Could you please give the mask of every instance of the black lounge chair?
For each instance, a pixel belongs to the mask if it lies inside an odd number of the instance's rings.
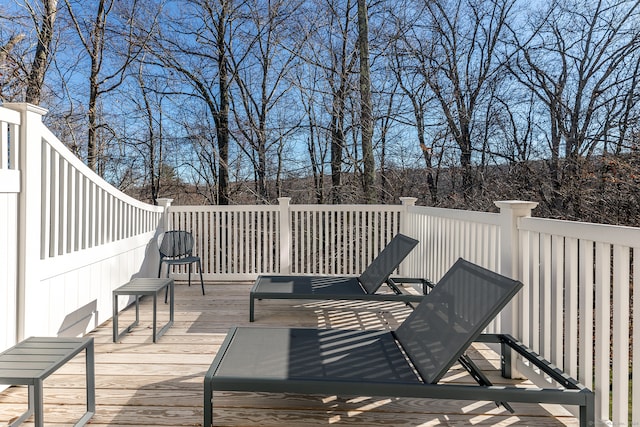
[[[313,276],[293,275],[283,276],[263,275],[258,277],[250,292],[250,321],[254,322],[255,299],[299,299],[322,300],[362,300],[385,301],[400,301],[406,303],[419,303],[423,295],[414,295],[403,293],[397,285],[401,283],[421,284],[423,293],[427,293],[427,288],[433,286],[428,280],[409,278],[394,278],[390,277],[404,259],[418,243],[418,241],[402,234],[397,234],[371,263],[359,277]],[[380,288],[385,282],[394,293],[377,293]]]
[[[523,284],[460,259],[398,328],[395,332],[327,329],[237,327],[230,330],[204,379],[204,427],[212,426],[213,391],[237,391],[366,396],[385,396],[506,402],[549,403],[580,406],[580,426],[594,425],[594,396],[592,392],[508,335],[480,335],[482,331],[519,290]],[[492,386],[474,376],[480,385],[437,384],[473,341],[501,343],[504,376],[508,376],[511,351],[515,351],[528,359],[530,363],[562,385],[564,389],[552,388],[538,389]]]

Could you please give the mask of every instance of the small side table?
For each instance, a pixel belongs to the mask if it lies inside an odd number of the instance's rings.
[[[33,414],[35,427],[44,427],[43,394],[43,381],[50,375],[82,351],[85,350],[86,370],[86,401],[87,411],[74,426],[83,426],[91,419],[95,412],[95,387],[94,346],[93,338],[30,337],[0,354],[0,384],[9,385],[28,385],[28,407],[26,412],[8,426],[18,426]]]
[[[113,291],[113,342],[117,342],[125,333],[129,332],[135,326],[139,324],[139,297],[147,295],[153,296],[153,342],[155,343],[159,337],[163,335],[169,327],[173,324],[174,318],[174,283],[173,279],[167,278],[136,278]],[[131,295],[135,296],[136,312],[136,320],[119,333],[118,324],[118,295]],[[170,319],[158,332],[156,327],[157,313],[157,299],[159,292],[167,288],[170,295]]]

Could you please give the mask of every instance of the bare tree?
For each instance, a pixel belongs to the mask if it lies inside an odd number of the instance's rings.
[[[17,91],[15,83],[19,79],[18,76],[21,69],[14,56],[15,47],[25,38],[25,33],[19,33],[17,34],[12,34],[6,42],[2,45],[0,45],[0,100],[5,101],[9,101],[13,100]]]
[[[343,199],[342,190],[342,178],[343,156],[347,143],[345,127],[347,99],[351,91],[350,78],[357,58],[353,46],[349,44],[350,25],[352,18],[350,14],[352,7],[351,2],[347,1],[343,18],[335,15],[336,7],[331,7],[330,21],[332,22],[331,27],[336,26],[341,30],[336,33],[329,33],[337,39],[337,43],[329,43],[333,48],[330,53],[331,61],[331,67],[327,70],[332,99],[331,106],[330,134],[331,138],[331,165],[332,187],[332,203],[341,203]]]
[[[191,122],[186,124],[198,151],[198,165],[192,165],[205,183],[204,193],[211,194],[211,202],[219,204],[228,204],[230,200],[229,178],[230,172],[229,150],[231,141],[230,126],[230,85],[234,74],[230,59],[231,34],[241,13],[242,3],[231,0],[190,0],[177,16],[174,11],[169,11],[170,18],[165,21],[161,36],[151,48],[151,52],[157,56],[157,64],[176,71],[187,87],[180,87],[180,82],[174,82],[176,96],[186,96],[199,101],[213,123],[209,129],[209,119],[193,122],[193,114],[188,118]],[[215,138],[208,136],[214,134]]]
[[[408,56],[400,41],[390,59],[391,67],[403,95],[409,100],[411,115],[407,122],[416,128],[417,141],[424,160],[426,179],[430,202],[435,205],[438,199],[437,178],[434,169],[434,159],[435,143],[427,143],[426,118],[428,107],[434,100],[425,77],[427,73],[423,68],[421,73],[415,71],[427,63],[422,56],[424,52],[420,49],[411,49]],[[399,31],[404,34],[404,29],[401,25]]]
[[[347,110],[350,97],[357,93],[355,80],[358,55],[357,48],[356,3],[350,0],[320,0],[309,5],[312,9],[307,11],[307,15],[317,16],[309,33],[309,40],[301,54],[302,60],[308,70],[304,79],[299,79],[297,85],[310,101],[317,105],[313,133],[318,142],[326,141],[330,158],[331,185],[329,198],[332,203],[338,204],[343,202],[345,189],[343,176],[346,160],[346,151],[350,141],[347,131],[351,124],[348,118]],[[318,154],[327,152],[318,146]]]
[[[147,179],[151,200],[156,203],[161,191],[161,173],[164,162],[163,149],[163,109],[162,104],[163,92],[160,88],[154,87],[148,87],[155,82],[149,78],[144,71],[144,60],[140,62],[136,78],[140,91],[141,96],[140,100],[134,100],[134,102],[139,103],[141,112],[144,114],[147,133],[142,143],[137,145],[141,148],[144,147],[140,157],[144,160],[146,172],[145,176]],[[159,96],[158,102],[154,102],[154,95]]]
[[[283,124],[278,121],[284,117],[274,114],[277,108],[287,104],[287,95],[292,87],[292,79],[289,74],[298,60],[300,45],[287,46],[285,37],[290,30],[287,24],[300,6],[300,3],[282,0],[266,1],[266,8],[253,7],[248,10],[248,18],[242,36],[235,40],[242,44],[242,54],[230,57],[235,71],[234,80],[237,96],[231,98],[241,147],[247,154],[253,164],[255,181],[255,190],[258,201],[263,203],[271,201],[272,197],[267,184],[268,179],[268,151],[273,148],[279,154],[285,136],[294,128],[299,119],[293,118],[293,128],[290,123],[286,132],[282,132]],[[282,160],[276,155],[276,165]]]
[[[30,14],[37,29],[37,35],[38,41],[33,61],[27,83],[25,101],[34,104],[39,104],[41,100],[41,93],[47,68],[51,59],[51,54],[50,50],[53,36],[54,25],[57,13],[57,0],[42,0],[43,6],[42,12],[40,13],[33,9],[29,3],[25,3],[29,9]]]
[[[620,129],[623,120],[629,120],[627,113],[632,106],[626,96],[638,89],[635,83],[640,43],[640,30],[637,25],[640,7],[638,1],[622,1],[616,2],[575,0],[570,2],[552,2],[527,34],[512,28],[513,39],[518,49],[518,55],[511,69],[514,75],[546,107],[548,128],[545,133],[549,142],[550,158],[548,162],[553,193],[544,195],[544,200],[553,212],[562,213],[575,217],[581,217],[583,199],[580,188],[583,157],[595,152],[610,132]]]
[[[100,96],[112,91],[122,84],[129,66],[143,50],[146,42],[144,38],[138,37],[135,15],[139,7],[137,0],[130,0],[126,5],[122,5],[113,0],[99,0],[92,16],[87,9],[87,5],[74,3],[74,0],[65,0],[70,19],[90,62],[89,77],[87,159],[87,165],[94,171],[101,172],[99,163],[100,159],[99,134],[100,130],[107,128],[107,124],[100,119],[99,102]],[[114,23],[113,31],[108,31],[108,22],[110,17],[116,21],[121,18],[118,29]],[[119,61],[105,66],[105,56],[112,58],[120,57]],[[122,7],[115,12],[120,16],[113,17],[112,13],[117,6]],[[152,26],[156,24],[148,21],[144,24]]]
[[[500,77],[503,61],[499,54],[498,49],[515,0],[462,0],[448,1],[438,0],[423,2],[425,14],[423,21],[417,21],[410,30],[411,39],[406,38],[406,47],[420,63],[419,71],[425,73],[425,79],[437,101],[437,104],[445,122],[460,151],[459,162],[462,169],[462,191],[466,201],[474,186],[472,158],[476,128],[485,119],[480,116],[480,105],[486,101],[487,87]],[[421,40],[430,40],[426,45]]]

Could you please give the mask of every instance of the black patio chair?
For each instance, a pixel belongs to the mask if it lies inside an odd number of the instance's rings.
[[[193,235],[188,231],[176,231],[168,231],[162,234],[159,238],[159,247],[160,257],[158,277],[161,277],[162,267],[163,263],[167,265],[167,277],[169,277],[171,266],[182,265],[188,265],[188,284],[191,285],[191,280],[192,264],[197,263],[203,295],[205,294],[202,272],[202,266],[200,257],[193,255],[194,241]]]

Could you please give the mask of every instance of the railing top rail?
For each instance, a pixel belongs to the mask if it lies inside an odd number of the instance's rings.
[[[163,208],[159,206],[154,206],[140,201],[123,193],[101,177],[92,170],[77,157],[70,152],[67,148],[47,127],[42,124],[41,127],[42,137],[51,147],[55,151],[69,163],[70,165],[105,191],[120,200],[130,205],[135,207],[160,213],[163,212]]]
[[[305,211],[344,212],[355,211],[398,212],[403,209],[402,205],[360,205],[356,204],[350,205],[324,205],[302,204],[300,205],[286,205],[293,211]],[[280,210],[281,205],[172,205],[168,207],[168,212],[191,212],[220,211],[226,212],[243,211],[263,211],[268,212]]]
[[[257,211],[262,212],[271,212],[279,210],[279,205],[172,205],[167,208],[167,213],[178,212],[209,212],[207,211],[224,212],[248,211],[255,212]]]
[[[598,242],[604,242],[612,244],[630,247],[640,247],[640,228],[592,223],[528,217],[530,218],[520,218],[518,224],[519,230],[536,232],[562,236],[584,240],[588,240]]]
[[[330,211],[334,212],[338,211],[342,212],[357,211],[368,211],[391,212],[401,211],[404,207],[401,205],[373,205],[359,204],[337,205],[324,205],[304,204],[296,205],[290,205],[291,209],[297,211],[304,211],[308,210],[315,211]]]
[[[496,213],[492,213],[477,211],[469,211],[453,209],[419,206],[411,206],[407,208],[409,213],[413,213],[432,216],[463,221],[468,221],[490,225],[500,225],[500,215]]]
[[[21,122],[21,117],[19,112],[17,111],[11,110],[4,107],[0,107],[0,121],[19,125]]]

